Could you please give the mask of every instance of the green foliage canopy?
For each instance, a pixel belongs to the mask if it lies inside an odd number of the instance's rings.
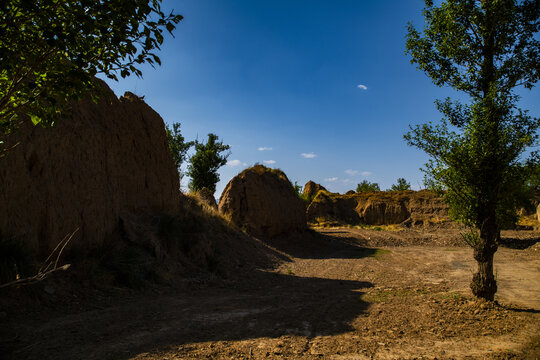
[[[118,75],[125,77],[130,75],[143,76],[139,66],[144,63],[157,64],[161,62],[155,51],[160,49],[164,39],[164,30],[172,33],[182,16],[173,13],[165,14],[160,7],[161,0],[6,0],[0,2],[0,134],[9,134],[27,117],[19,115],[24,114],[35,124],[50,125],[67,109],[69,101],[81,98],[97,87],[94,77],[97,73],[116,80]]]
[[[180,129],[181,125],[180,123],[173,123],[171,129],[167,124],[165,127],[167,139],[170,151],[174,162],[178,170],[179,175],[181,180],[183,176],[181,171],[181,167],[186,159],[188,150],[194,145],[194,142],[186,142],[182,134]]]
[[[435,7],[432,1],[427,1],[425,10],[426,26],[423,36],[410,24],[406,50],[412,57],[412,61],[439,86],[450,86],[468,95],[471,100],[469,105],[447,99],[436,102],[437,108],[444,116],[440,124],[434,125],[430,123],[413,127],[405,137],[408,143],[427,152],[432,157],[425,169],[433,183],[442,185],[447,190],[446,199],[450,205],[452,217],[467,225],[481,228],[487,216],[486,209],[491,209],[499,225],[508,224],[514,217],[516,192],[526,177],[524,163],[528,168],[538,162],[537,153],[532,153],[525,162],[522,155],[527,148],[535,144],[538,138],[539,119],[532,118],[524,111],[517,107],[518,96],[514,94],[515,86],[522,86],[530,90],[538,80],[540,65],[539,42],[533,37],[539,28],[539,8],[536,1],[491,0],[487,1],[451,0],[442,3],[440,7]]]
[[[372,183],[364,179],[361,183],[357,184],[356,192],[358,193],[365,192],[375,192],[380,191],[380,187],[379,184],[374,182]]]
[[[411,189],[411,185],[403,178],[398,178],[396,184],[393,184],[389,190],[392,191],[402,191],[409,190]]]
[[[188,165],[187,174],[192,178],[189,186],[191,191],[198,191],[205,187],[213,193],[216,191],[216,185],[220,178],[218,173],[218,169],[227,163],[227,159],[230,154],[229,150],[230,146],[220,141],[217,135],[209,133],[207,142],[203,143],[195,140],[194,145],[195,149],[195,153],[190,159],[190,164]]]

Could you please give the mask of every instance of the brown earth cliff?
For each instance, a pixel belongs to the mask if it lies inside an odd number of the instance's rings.
[[[231,221],[238,226],[245,229],[253,235],[270,237],[296,231],[304,231],[306,227],[306,218],[305,205],[295,192],[293,187],[284,173],[280,170],[267,168],[261,165],[257,165],[244,171],[232,179],[227,185],[221,196],[219,203],[219,211],[226,216],[230,217]]]
[[[430,224],[449,224],[448,210],[442,199],[432,192],[425,190],[420,191],[378,192],[359,193],[342,195],[321,191],[313,200],[307,210],[308,221],[314,223],[324,220],[328,220],[355,225],[356,224],[376,225],[403,224],[409,226],[422,226]]]
[[[326,191],[326,190],[323,186],[312,181],[308,181],[304,186],[303,191],[303,196],[306,198],[314,198],[320,190],[322,190]]]
[[[8,138],[8,144],[18,144],[0,159],[0,231],[2,235],[20,238],[33,251],[44,257],[68,234],[79,228],[70,245],[84,251],[98,246],[113,233],[118,230],[121,214],[147,211],[174,215],[179,210],[180,196],[178,174],[169,152],[162,118],[140,98],[128,92],[119,100],[103,82],[104,94],[98,103],[87,100],[73,105],[71,115],[59,122],[54,128],[46,129],[39,126],[27,126]]]

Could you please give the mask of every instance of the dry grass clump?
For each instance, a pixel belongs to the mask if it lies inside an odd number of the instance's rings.
[[[540,224],[538,220],[537,219],[536,214],[532,214],[530,215],[523,215],[518,217],[517,225],[520,227],[524,227],[533,229],[537,229],[540,228]]]
[[[237,176],[242,176],[247,173],[250,172],[255,172],[259,175],[264,175],[262,174],[268,173],[272,174],[280,178],[289,182],[289,180],[285,173],[280,169],[274,168],[270,168],[260,164],[256,163],[254,166],[244,170]]]

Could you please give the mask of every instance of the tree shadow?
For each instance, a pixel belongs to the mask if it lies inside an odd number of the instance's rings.
[[[351,322],[365,311],[369,304],[361,298],[365,289],[373,286],[370,282],[303,277],[262,271],[257,271],[238,283],[224,289],[212,288],[184,294],[148,297],[117,304],[113,307],[93,310],[71,315],[63,314],[57,318],[41,319],[31,323],[28,318],[22,322],[13,321],[14,331],[19,335],[18,340],[2,352],[10,359],[129,359],[140,353],[157,353],[189,344],[211,341],[230,341],[263,338],[276,338],[288,335],[297,335],[309,337],[340,334],[352,330]]]
[[[534,245],[540,241],[540,238],[529,238],[523,239],[508,237],[501,237],[499,241],[499,244],[504,247],[507,248],[513,249],[522,250],[526,249]]]

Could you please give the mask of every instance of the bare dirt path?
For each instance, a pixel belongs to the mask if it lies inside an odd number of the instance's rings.
[[[495,258],[500,291],[497,296],[500,306],[475,301],[469,296],[468,286],[474,267],[470,249],[459,245],[451,233],[388,232],[352,229],[321,229],[314,237],[275,241],[269,244],[288,258],[275,269],[243,274],[236,278],[211,282],[180,291],[134,293],[68,311],[60,309],[35,310],[3,319],[12,329],[13,338],[2,341],[2,359],[241,359],[487,359],[540,359],[540,253],[529,246],[540,239],[540,233],[527,233],[524,247],[499,249]]]

